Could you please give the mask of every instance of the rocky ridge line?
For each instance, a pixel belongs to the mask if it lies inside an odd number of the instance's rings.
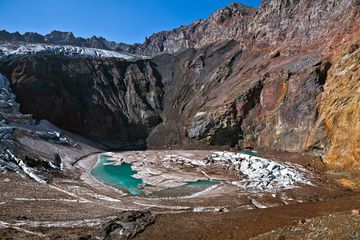
[[[0,41],[15,42],[41,43],[95,48],[129,53],[146,56],[153,56],[165,53],[172,53],[189,48],[198,48],[214,42],[234,39],[240,42],[244,48],[248,48],[254,45],[261,47],[278,44],[285,41],[289,44],[304,45],[312,43],[331,34],[335,34],[340,29],[344,31],[351,31],[351,27],[356,25],[351,21],[357,18],[351,8],[358,4],[357,0],[343,1],[336,1],[332,0],[325,3],[321,1],[299,0],[271,0],[262,2],[259,8],[255,9],[238,3],[234,3],[215,12],[206,19],[196,21],[189,25],[180,27],[172,30],[156,33],[147,38],[144,43],[132,45],[112,42],[100,37],[94,37],[87,39],[75,36],[70,32],[54,31],[44,36],[36,33],[10,33],[4,30],[0,32]],[[327,27],[330,22],[340,22],[344,25],[336,25],[331,29]]]

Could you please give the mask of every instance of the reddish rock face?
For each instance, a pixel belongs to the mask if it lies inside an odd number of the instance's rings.
[[[341,162],[356,161],[359,138],[346,123],[348,119],[352,126],[357,126],[359,115],[356,106],[356,99],[351,97],[358,91],[358,71],[359,61],[352,61],[359,46],[353,43],[359,39],[359,0],[325,1],[295,0],[284,1],[272,0],[266,1],[256,10],[235,4],[216,12],[207,19],[172,31],[159,33],[152,36],[142,45],[136,45],[134,52],[153,56],[160,53],[174,53],[158,55],[149,60],[140,60],[136,62],[109,59],[103,60],[43,56],[15,59],[1,64],[0,70],[10,78],[22,111],[32,113],[38,118],[46,118],[67,129],[81,133],[98,141],[115,143],[142,140],[151,148],[160,148],[174,146],[185,148],[203,148],[209,145],[239,147],[265,148],[296,152],[308,152],[325,156],[333,162],[341,156]],[[351,143],[345,144],[340,132],[347,132]],[[346,82],[345,77],[349,71],[355,80]],[[333,112],[332,106],[340,112]],[[342,90],[337,94],[337,87]],[[351,44],[352,53],[348,49]]]
[[[144,43],[132,45],[112,42],[100,37],[84,38],[76,37],[70,32],[53,31],[45,36],[34,33],[26,33],[22,35],[18,32],[12,33],[0,30],[0,41],[39,43],[55,44],[97,48],[119,51],[148,56],[153,56],[164,53],[172,53],[189,48],[199,48],[218,41],[237,40],[245,48],[259,47],[280,45],[285,42],[290,45],[306,45],[330,36],[340,36],[344,33],[351,33],[354,26],[358,25],[358,0],[335,0],[323,1],[301,0],[266,0],[256,9],[238,3],[234,3],[219,10],[210,15],[207,19],[196,21],[189,25],[180,27],[173,30],[156,33],[146,39]],[[290,47],[288,51],[295,51],[300,49]]]
[[[276,106],[282,101],[287,91],[287,84],[286,80],[283,82],[272,82],[265,86],[261,93],[260,99],[260,103],[263,111],[266,112],[270,112],[274,110],[275,110]]]

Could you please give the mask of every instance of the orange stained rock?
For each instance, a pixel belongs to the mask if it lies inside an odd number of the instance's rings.
[[[325,86],[321,105],[322,119],[325,121],[326,129],[331,141],[331,147],[324,159],[334,167],[340,167],[355,170],[360,170],[360,41],[356,40],[340,54],[334,57],[335,59],[329,73]]]

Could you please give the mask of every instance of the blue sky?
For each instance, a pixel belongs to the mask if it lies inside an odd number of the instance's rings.
[[[195,20],[205,18],[211,13],[219,8],[234,2],[234,0],[0,0],[0,29],[4,29],[11,32],[18,31],[22,33],[30,31],[45,34],[53,30],[70,31],[74,32],[75,36],[90,37],[94,35],[101,36],[113,41],[130,43],[143,42],[145,37],[162,30],[169,30],[177,27],[181,25],[186,25]],[[237,1],[249,6],[257,7],[260,0]]]

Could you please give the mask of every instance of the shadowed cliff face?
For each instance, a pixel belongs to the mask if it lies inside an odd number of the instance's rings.
[[[146,139],[151,128],[157,125],[162,121],[160,114],[162,108],[163,88],[160,77],[153,69],[149,61],[129,62],[113,59],[105,60],[85,58],[78,58],[35,56],[16,59],[3,66],[2,71],[11,77],[13,89],[21,106],[20,110],[24,113],[32,113],[36,119],[47,119],[62,128],[78,133],[107,144],[119,144],[125,142],[133,142]]]
[[[149,60],[130,61],[110,59],[73,58],[56,56],[27,56],[2,63],[0,69],[10,79],[22,112],[34,114],[36,118],[49,120],[61,127],[82,134],[98,141],[120,147],[126,142],[146,141],[147,148],[160,148],[172,146],[186,148],[202,148],[210,146],[221,146],[263,148],[295,152],[307,152],[325,157],[330,163],[355,166],[357,161],[360,138],[351,127],[357,128],[359,121],[358,107],[359,77],[358,43],[359,33],[357,27],[359,23],[359,1],[279,1],[273,0],[262,4],[257,11],[237,4],[232,5],[213,14],[209,19],[169,32],[155,34],[142,46],[148,55],[166,52],[176,53],[156,56]]]

